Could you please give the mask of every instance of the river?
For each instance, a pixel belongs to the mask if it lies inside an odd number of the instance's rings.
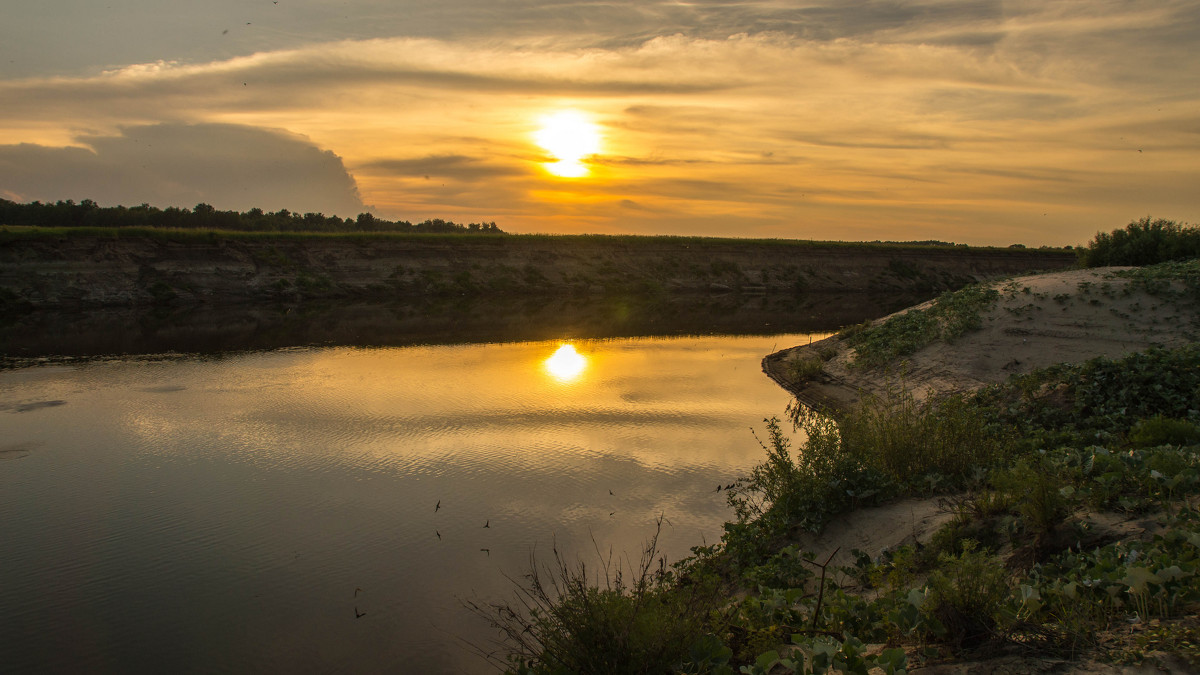
[[[723,489],[763,457],[753,433],[767,416],[781,416],[790,398],[759,371],[765,353],[825,335],[822,331],[771,333],[573,338],[438,345],[313,346],[24,362],[0,372],[0,648],[7,669],[19,672],[371,672],[492,673],[484,657],[496,635],[465,603],[506,601],[532,561],[552,562],[551,550],[595,564],[599,555],[635,561],[662,516],[659,550],[671,562],[718,538],[731,513]]]

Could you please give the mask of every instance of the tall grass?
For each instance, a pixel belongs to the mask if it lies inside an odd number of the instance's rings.
[[[529,571],[516,585],[515,601],[483,605],[468,602],[468,607],[488,620],[504,636],[499,655],[488,654],[489,658],[507,672],[521,675],[656,674],[672,672],[677,665],[689,659],[692,650],[713,627],[716,607],[726,602],[713,584],[693,583],[679,584],[656,545],[662,522],[661,516],[655,534],[647,543],[637,564],[613,558],[611,551],[605,556],[596,548],[597,564],[591,568],[582,560],[571,562],[555,547],[551,564],[544,564],[531,556]]]
[[[844,450],[865,464],[876,468],[899,482],[911,482],[922,477],[933,476],[955,480],[968,476],[976,467],[993,465],[1005,459],[1011,450],[1007,434],[995,427],[988,426],[975,405],[965,396],[958,394],[918,401],[908,390],[892,386],[880,395],[868,396],[838,419]]]

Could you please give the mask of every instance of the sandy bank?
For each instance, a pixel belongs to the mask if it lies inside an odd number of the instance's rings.
[[[951,342],[938,340],[887,367],[866,369],[855,366],[855,352],[840,335],[767,355],[762,364],[766,374],[806,403],[837,408],[857,400],[863,393],[879,394],[889,385],[902,385],[919,397],[974,389],[1006,380],[1009,376],[1062,362],[1078,362],[1099,356],[1116,357],[1155,346],[1172,347],[1197,340],[1200,335],[1200,306],[1171,296],[1170,292],[1149,293],[1146,286],[1119,274],[1128,268],[1095,268],[1040,274],[989,283],[1000,294],[997,303],[982,312],[982,327]],[[797,380],[790,365],[799,358],[824,360],[820,374],[806,382]],[[932,301],[896,313],[930,308]],[[886,316],[871,325],[888,321]]]

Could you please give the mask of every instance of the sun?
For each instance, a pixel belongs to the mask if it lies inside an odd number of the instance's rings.
[[[539,119],[540,128],[534,135],[535,142],[553,156],[556,161],[546,163],[545,167],[550,173],[562,177],[574,178],[588,175],[589,171],[583,160],[599,152],[601,138],[599,127],[584,114],[574,110],[566,110],[544,116]]]

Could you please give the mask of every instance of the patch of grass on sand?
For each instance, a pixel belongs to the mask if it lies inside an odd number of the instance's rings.
[[[863,368],[873,368],[896,362],[899,357],[909,355],[938,340],[950,342],[981,326],[983,312],[996,304],[1000,293],[993,288],[981,285],[972,285],[960,290],[943,294],[927,309],[912,309],[876,325],[855,327],[843,333],[843,337],[855,350],[855,366]]]

